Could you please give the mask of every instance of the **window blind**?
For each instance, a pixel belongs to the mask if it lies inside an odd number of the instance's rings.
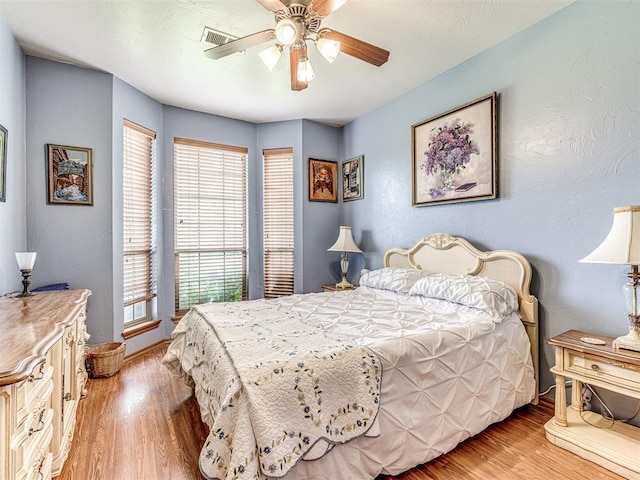
[[[263,151],[264,164],[263,169],[263,225],[264,259],[264,292],[265,298],[275,298],[294,293],[294,237],[293,148],[284,148],[282,149],[272,149]]]
[[[154,209],[153,166],[155,159],[155,143],[156,133],[125,119],[123,127],[123,223],[124,303],[125,308],[140,302],[146,302],[154,296],[156,291],[155,270],[155,258]],[[132,309],[125,319],[127,323],[148,316],[149,309],[144,305]]]
[[[246,259],[247,249],[246,208],[247,184],[247,148],[174,138],[174,151],[175,308],[177,312],[183,312],[196,304],[219,301],[234,301],[247,299]]]

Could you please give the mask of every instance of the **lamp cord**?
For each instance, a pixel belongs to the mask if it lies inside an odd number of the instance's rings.
[[[589,389],[592,394],[600,403],[605,410],[600,414],[603,418],[611,422],[609,425],[605,426],[596,425],[588,421],[585,417],[584,412],[587,411],[583,409],[582,404],[580,407],[580,415],[583,421],[588,424],[595,427],[600,428],[611,428],[617,422],[626,423],[635,418],[640,412],[640,402],[639,402],[633,415],[625,419],[616,419],[612,412],[606,404],[601,398],[589,384],[583,383],[583,386]]]
[[[539,393],[538,395],[541,396],[543,396],[550,392],[550,391],[556,387],[556,384],[554,383],[548,388],[544,391]],[[572,379],[571,381],[570,379],[565,381],[565,388],[571,385],[572,383]]]

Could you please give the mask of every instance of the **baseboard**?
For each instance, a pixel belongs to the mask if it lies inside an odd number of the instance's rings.
[[[124,361],[128,361],[136,358],[142,355],[146,354],[151,350],[161,345],[168,344],[172,341],[169,339],[164,339],[149,345],[129,355],[126,355]]]
[[[555,401],[551,398],[543,396],[539,396],[539,404],[546,407],[555,408]]]

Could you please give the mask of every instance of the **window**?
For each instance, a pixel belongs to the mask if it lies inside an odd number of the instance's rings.
[[[155,256],[154,209],[155,193],[153,178],[155,156],[154,152],[156,133],[125,119],[123,129],[123,234],[124,290],[124,314],[125,326],[150,319],[150,303],[156,292],[155,269]]]
[[[263,192],[264,278],[264,298],[275,298],[294,293],[294,241],[293,150],[290,148],[263,150],[264,163],[263,172],[264,181]]]
[[[247,149],[179,138],[174,138],[174,145],[175,299],[176,312],[184,312],[194,305],[209,302],[245,300],[247,296],[246,261],[247,249],[246,209],[247,185]]]

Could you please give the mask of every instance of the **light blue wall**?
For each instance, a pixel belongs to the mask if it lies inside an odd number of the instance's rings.
[[[327,159],[338,159],[339,129],[301,120],[261,126],[243,121],[162,105],[112,75],[34,57],[26,57],[26,131],[27,174],[31,179],[19,200],[26,201],[21,211],[29,225],[16,230],[38,254],[37,267],[32,278],[34,286],[65,281],[73,288],[90,288],[93,293],[89,303],[91,313],[87,321],[92,343],[120,340],[123,327],[122,296],[122,200],[122,121],[126,118],[158,133],[157,150],[159,183],[158,208],[158,251],[159,255],[158,296],[154,317],[164,321],[160,328],[128,340],[128,354],[168,337],[174,326],[170,319],[174,312],[173,251],[173,139],[179,137],[248,147],[249,298],[262,297],[262,196],[261,181],[262,149],[276,146],[292,146],[296,153],[296,213],[298,224],[296,291],[305,291],[304,275],[305,265],[314,272],[326,264],[327,241],[315,242],[330,221],[332,237],[337,230],[339,211],[336,204],[326,205],[320,211],[307,198],[306,155]],[[93,206],[46,205],[46,143],[52,143],[91,148],[93,153]],[[312,233],[304,244],[303,226],[307,214],[322,221],[309,227]],[[316,274],[309,288],[317,292],[319,285],[332,279]],[[16,290],[19,285],[19,276],[14,271]],[[14,257],[7,262],[13,268]],[[18,59],[25,59],[19,51]]]
[[[112,257],[113,271],[113,316],[114,332],[117,339],[124,328],[123,291],[123,231],[122,227],[123,197],[122,179],[123,163],[123,121],[126,119],[157,133],[155,153],[156,157],[155,178],[162,178],[162,162],[164,157],[163,132],[163,106],[159,103],[116,77],[112,77],[113,86],[112,123],[112,192],[113,203],[112,207],[113,245]],[[163,324],[158,328],[137,336],[127,339],[127,352],[134,352],[146,346],[167,339],[175,326],[170,319],[173,314],[173,305],[163,296],[158,296],[153,302],[152,319],[163,319]],[[169,279],[174,273],[163,261],[158,261],[156,266],[158,279]],[[162,212],[162,183],[158,181],[158,187],[155,200],[155,211]],[[157,238],[161,238],[163,227],[163,217],[158,214],[155,234]],[[164,246],[162,242],[157,241],[157,259],[163,258]],[[158,284],[164,286],[164,280]]]
[[[26,171],[25,138],[26,95],[25,84],[25,59],[19,46],[2,18],[0,16],[0,123],[8,132],[6,172],[5,202],[0,202],[0,295],[5,293],[22,289],[21,280],[14,253],[29,248],[27,242],[25,181]],[[34,281],[38,271],[38,264],[34,270]]]
[[[26,191],[28,248],[38,252],[33,278],[34,286],[53,283],[68,282],[71,288],[88,288],[93,292],[88,305],[90,313],[87,319],[87,329],[92,336],[91,343],[112,341],[122,332],[114,332],[113,288],[112,217],[112,75],[33,57],[26,57],[26,124],[27,182]],[[46,144],[55,144],[91,148],[93,160],[93,206],[47,205],[46,164]]]
[[[303,227],[304,270],[303,287],[304,292],[320,291],[323,284],[334,283],[341,278],[339,265],[340,259],[340,253],[327,251],[335,242],[339,234],[341,201],[340,172],[340,141],[341,129],[308,121],[303,121],[303,141],[304,175],[303,185],[306,190],[306,206],[304,210]],[[336,161],[338,168],[338,203],[316,202],[309,201],[308,158]]]
[[[432,233],[443,232],[466,237],[481,249],[511,249],[524,253],[535,269],[533,291],[540,301],[540,336],[542,340],[572,328],[616,336],[626,333],[628,324],[620,292],[628,267],[578,264],[578,260],[597,246],[611,227],[613,207],[640,203],[640,78],[639,74],[640,24],[640,1],[580,1],[344,127],[343,158],[365,154],[365,199],[343,205],[343,222],[353,225],[355,234],[360,236],[367,267],[380,267],[383,252],[391,246],[411,246],[415,240]],[[499,200],[415,208],[411,206],[411,125],[493,91],[499,93]],[[553,350],[542,341],[541,375],[543,389],[552,384]]]

